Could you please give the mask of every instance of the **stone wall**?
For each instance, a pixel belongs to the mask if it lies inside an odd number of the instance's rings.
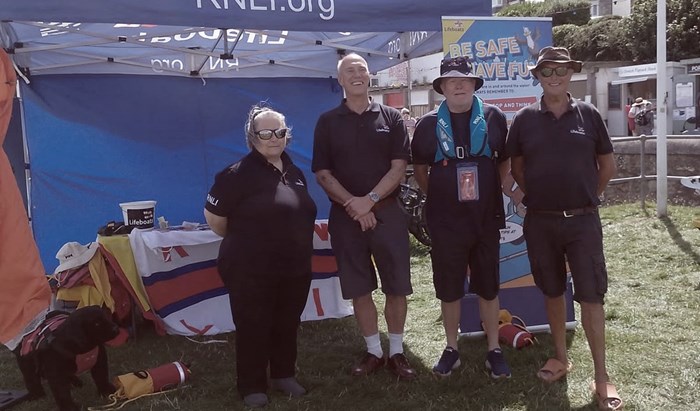
[[[681,185],[678,177],[696,176],[700,175],[700,138],[682,140],[674,139],[667,140],[667,174],[669,178],[667,188],[669,204],[700,206],[700,196],[690,189]],[[643,184],[639,179],[627,182],[611,182],[605,193],[606,203],[639,202],[642,189],[646,190],[646,201],[656,202],[656,178],[648,178]],[[615,159],[617,166],[617,178],[640,176],[641,141],[631,141],[629,142],[614,142]],[[645,175],[656,175],[656,140],[645,141],[645,148],[644,163]]]

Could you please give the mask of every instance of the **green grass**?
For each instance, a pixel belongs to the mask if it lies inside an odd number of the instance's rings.
[[[596,410],[587,388],[593,372],[587,345],[580,325],[567,335],[574,369],[565,382],[546,385],[535,378],[535,372],[552,353],[549,335],[538,335],[539,344],[521,351],[504,349],[514,374],[509,381],[492,382],[486,375],[483,364],[486,348],[484,339],[460,339],[463,366],[446,379],[439,380],[431,375],[430,368],[445,345],[438,303],[433,293],[429,257],[425,248],[414,243],[412,262],[414,293],[410,298],[405,340],[408,357],[420,374],[416,382],[398,382],[387,370],[366,378],[351,377],[348,373],[349,363],[363,353],[364,343],[358,332],[353,318],[302,323],[299,338],[298,378],[311,392],[301,399],[290,399],[272,392],[269,410],[578,410]],[[700,231],[691,227],[692,218],[700,209],[671,206],[669,218],[660,219],[642,212],[637,204],[605,207],[602,212],[610,285],[606,302],[608,361],[610,374],[626,404],[625,410],[700,410],[700,367]],[[212,338],[228,341],[222,344],[196,344],[182,337],[172,336],[159,337],[143,326],[137,339],[122,347],[109,350],[111,373],[115,375],[179,360],[190,362],[194,377],[189,387],[165,395],[141,399],[122,408],[126,410],[235,410],[244,409],[235,389],[233,333]],[[11,353],[4,348],[0,352],[0,388],[21,389],[22,381]],[[85,387],[74,390],[74,396],[85,405],[101,404],[88,377],[84,375]],[[16,406],[13,411],[53,410],[51,401],[46,399]],[[380,325],[386,347],[386,325]]]

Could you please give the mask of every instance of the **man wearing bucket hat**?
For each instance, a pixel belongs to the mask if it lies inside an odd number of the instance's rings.
[[[506,117],[498,107],[485,103],[473,93],[484,85],[484,80],[473,73],[471,64],[466,57],[443,59],[440,69],[441,75],[433,81],[433,89],[446,97],[437,109],[419,119],[411,146],[416,180],[423,191],[427,193],[426,218],[432,242],[431,258],[436,296],[440,301],[447,346],[433,369],[434,374],[445,378],[460,365],[457,342],[462,300],[467,271],[470,267],[469,291],[478,295],[480,314],[487,337],[488,350],[486,362],[492,378],[509,378],[511,373],[498,343],[499,307],[499,252],[500,230],[505,224],[501,180],[508,170],[509,163],[504,155],[507,129]]]
[[[544,94],[539,101],[516,112],[508,134],[507,150],[511,160],[512,174],[525,195],[523,201],[527,208],[524,226],[524,235],[528,245],[528,254],[535,282],[545,296],[545,304],[556,354],[536,374],[545,382],[555,382],[566,376],[571,367],[567,355],[565,322],[566,308],[564,296],[567,279],[567,261],[574,284],[574,298],[581,306],[582,323],[592,355],[595,375],[591,388],[601,409],[616,410],[622,408],[622,402],[608,376],[605,361],[605,328],[604,297],[607,290],[607,273],[605,265],[601,224],[598,213],[599,199],[615,172],[612,144],[601,115],[593,105],[573,98],[567,91],[573,72],[581,72],[582,62],[571,59],[567,48],[547,47],[541,50],[536,65],[528,68],[540,82]]]

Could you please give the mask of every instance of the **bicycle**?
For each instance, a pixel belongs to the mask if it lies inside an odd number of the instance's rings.
[[[399,199],[402,207],[409,217],[409,232],[421,243],[427,246],[431,246],[431,241],[427,226],[425,215],[425,209],[426,195],[420,189],[413,175],[413,170],[409,168],[406,172],[405,180],[400,185]]]

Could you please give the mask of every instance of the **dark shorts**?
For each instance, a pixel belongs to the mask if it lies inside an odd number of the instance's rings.
[[[374,230],[362,232],[359,223],[351,219],[342,207],[335,205],[331,207],[328,227],[331,238],[332,248],[338,264],[340,282],[343,298],[348,299],[356,298],[369,294],[378,287],[377,270],[381,281],[381,290],[385,295],[403,296],[413,293],[410,275],[410,261],[407,216],[400,208],[397,202],[391,202],[374,213],[379,221]]]
[[[608,282],[603,248],[602,229],[599,214],[595,213],[569,217],[531,213],[527,213],[524,222],[524,235],[527,242],[528,254],[535,283],[547,297],[555,297],[563,295],[566,289],[567,271],[567,261],[574,285],[574,301],[603,304]]]
[[[469,291],[487,300],[491,300],[497,296],[500,285],[499,268],[500,232],[498,226],[495,222],[492,227],[485,227],[482,235],[474,235],[456,225],[429,225],[432,246],[431,255],[433,274],[433,281],[437,298],[445,302],[453,302],[462,298],[465,293],[465,284],[468,267],[470,272],[469,285]]]

